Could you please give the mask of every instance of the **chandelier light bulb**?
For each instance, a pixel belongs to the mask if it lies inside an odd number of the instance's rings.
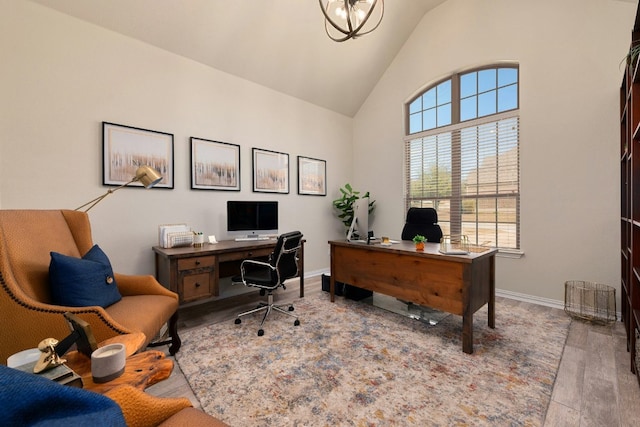
[[[367,34],[373,31],[380,25],[384,12],[384,0],[319,0],[320,7],[325,17],[325,30],[329,38],[337,42],[341,42]]]

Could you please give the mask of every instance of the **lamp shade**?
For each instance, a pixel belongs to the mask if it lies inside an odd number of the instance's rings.
[[[136,170],[136,180],[142,183],[145,188],[151,188],[162,180],[162,176],[154,169],[149,166],[145,165],[140,167]]]

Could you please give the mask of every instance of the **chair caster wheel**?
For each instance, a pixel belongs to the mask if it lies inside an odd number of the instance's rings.
[[[288,311],[294,311],[294,307],[293,306],[289,306]]]
[[[297,318],[294,322],[294,326],[299,326],[300,324],[300,322]]]
[[[241,319],[240,318],[236,318],[235,320],[235,324],[239,324],[241,323]]]
[[[264,335],[264,331],[263,329],[259,329],[257,334],[258,336],[262,336]]]

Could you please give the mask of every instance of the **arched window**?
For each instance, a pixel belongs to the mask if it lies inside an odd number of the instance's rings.
[[[436,207],[444,234],[467,236],[472,243],[514,250],[520,250],[519,225],[519,72],[517,65],[492,65],[455,74],[432,85],[406,104],[405,169],[406,184],[405,193],[405,207]]]

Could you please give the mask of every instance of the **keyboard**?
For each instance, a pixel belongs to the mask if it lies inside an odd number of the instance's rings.
[[[269,240],[270,238],[266,236],[258,236],[254,237],[243,237],[235,238],[235,241],[258,241]]]

